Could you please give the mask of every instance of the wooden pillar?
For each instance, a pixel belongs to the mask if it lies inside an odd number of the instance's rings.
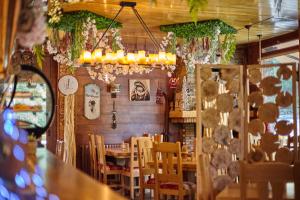
[[[57,95],[58,71],[58,67],[57,62],[54,61],[51,55],[46,55],[44,59],[43,66],[42,70],[46,76],[49,80],[51,84],[54,93],[55,101],[55,111],[53,120],[48,130],[47,131],[47,149],[54,153],[55,153],[56,148],[57,132]]]

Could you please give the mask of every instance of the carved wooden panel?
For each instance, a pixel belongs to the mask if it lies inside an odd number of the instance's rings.
[[[251,65],[247,66],[247,85],[246,106],[247,110],[245,131],[249,137],[245,137],[245,154],[250,162],[273,161],[285,162],[291,164],[297,157],[297,132],[296,89],[296,81],[297,77],[295,64],[272,64],[268,65]]]
[[[239,134],[243,132],[243,82],[243,67],[238,65],[198,65],[196,70],[197,72],[197,123],[197,155],[204,154],[208,155],[210,162],[209,166],[214,189],[218,192],[231,183],[234,182],[239,174],[239,164],[237,160],[242,158],[241,143],[243,134]],[[201,188],[200,176],[206,176],[198,169],[197,180]]]

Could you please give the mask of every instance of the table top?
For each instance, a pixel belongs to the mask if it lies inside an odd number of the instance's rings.
[[[105,152],[106,150],[106,155],[109,156],[111,156],[117,158],[130,158],[130,156],[131,152],[127,150],[117,149],[106,149]]]
[[[238,184],[232,184],[234,185],[227,186],[222,192],[217,195],[216,200],[240,200],[240,185]],[[286,200],[295,199],[294,196],[295,187],[294,189],[294,183],[287,183],[286,186],[286,194],[283,200]],[[252,186],[247,187],[247,200],[259,200],[257,191],[256,187],[252,185]]]
[[[106,185],[100,183],[81,172],[70,165],[64,163],[60,160],[54,155],[50,152],[44,149],[38,149],[37,154],[37,158],[38,164],[45,173],[45,186],[49,192],[58,195],[61,200],[93,200],[97,199],[106,200],[116,199],[121,200],[126,199],[119,195],[112,190]]]

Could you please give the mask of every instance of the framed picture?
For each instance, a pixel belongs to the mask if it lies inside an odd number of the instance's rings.
[[[98,119],[96,118],[100,117],[100,89],[98,85],[94,84],[86,84],[84,88],[85,93],[84,96],[84,116],[88,119],[92,120],[93,119]]]
[[[148,79],[130,79],[129,82],[129,95],[130,101],[150,101],[150,80]]]

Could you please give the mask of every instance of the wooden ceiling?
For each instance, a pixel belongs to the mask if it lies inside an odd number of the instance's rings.
[[[244,26],[248,24],[253,24],[265,19],[272,18],[268,20],[252,26],[250,30],[250,41],[258,40],[257,39],[256,35],[262,34],[264,38],[268,38],[283,34],[297,29],[298,25],[298,0],[283,0],[281,16],[279,18],[275,9],[274,0],[208,0],[208,5],[204,10],[199,12],[198,17],[199,20],[215,19],[220,19],[239,30],[237,35],[238,43],[246,43],[248,40],[248,34]],[[187,4],[187,0],[158,0],[156,5],[151,4],[149,0],[138,0],[136,8],[153,33],[158,38],[162,37],[166,34],[159,31],[159,25],[187,22],[191,21]],[[70,4],[66,3],[63,7],[65,11],[84,10],[88,10],[112,19],[119,9],[120,8],[118,0],[94,0]],[[123,23],[122,33],[123,37],[135,37],[142,38],[147,36],[130,8],[125,8],[116,20]]]

